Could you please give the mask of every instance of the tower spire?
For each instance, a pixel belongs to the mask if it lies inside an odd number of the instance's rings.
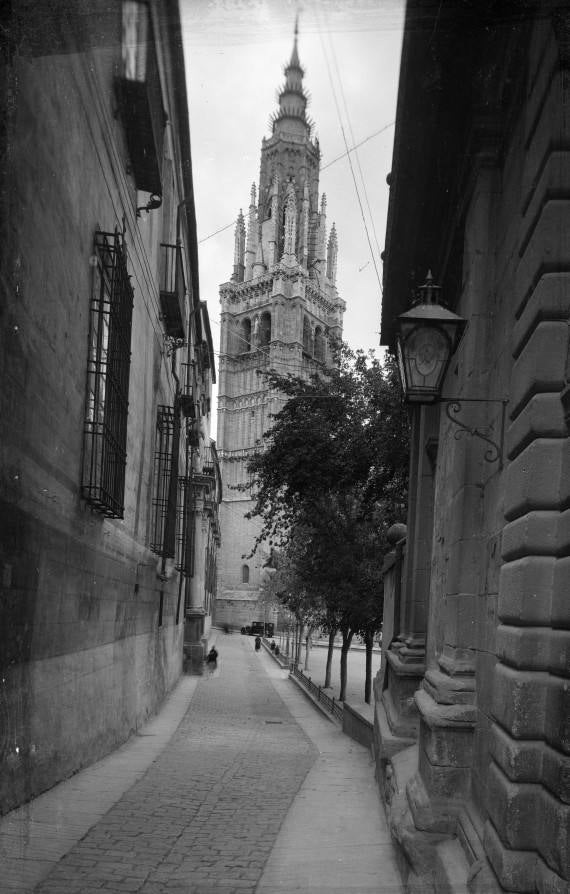
[[[272,117],[273,133],[291,128],[293,120],[297,130],[301,124],[303,130],[310,131],[311,124],[306,115],[306,107],[309,100],[303,85],[304,70],[300,63],[298,51],[298,14],[295,21],[293,50],[289,62],[284,68],[285,82],[278,95],[279,109]],[[281,126],[286,122],[285,127]]]
[[[294,34],[294,44],[290,62],[289,64],[289,68],[294,67],[301,68],[299,60],[297,43],[298,45],[298,22],[299,16],[297,12],[295,19]]]

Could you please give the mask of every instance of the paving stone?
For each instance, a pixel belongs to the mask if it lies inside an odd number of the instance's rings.
[[[146,772],[34,890],[39,894],[84,894],[90,890],[102,894],[133,891],[142,894],[242,894],[255,889],[290,804],[317,756],[317,750],[286,708],[258,661],[252,662],[246,641],[236,638],[224,657],[219,677],[200,680],[184,719],[166,747]],[[265,723],[266,719],[279,719],[281,723]]]

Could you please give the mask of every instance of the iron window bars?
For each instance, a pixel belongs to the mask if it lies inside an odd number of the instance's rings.
[[[178,459],[178,443],[175,411],[173,407],[160,405],[157,412],[157,422],[154,461],[154,489],[152,503],[152,526],[150,550],[166,558],[175,558],[175,539],[174,534],[175,526]]]
[[[130,359],[133,292],[127,271],[126,256],[122,237],[118,232],[108,233],[98,231],[95,235],[93,262],[93,277],[90,311],[89,347],[87,373],[87,393],[81,494],[88,503],[107,517],[122,518],[124,513],[124,500]]]
[[[184,576],[189,577],[194,576],[195,548],[195,510],[194,489],[191,475],[179,478],[179,505],[177,513],[176,552],[176,567]]]

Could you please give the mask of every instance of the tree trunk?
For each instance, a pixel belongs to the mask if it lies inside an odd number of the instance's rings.
[[[342,632],[343,639],[341,648],[340,665],[340,693],[339,698],[341,702],[345,700],[347,680],[347,658],[353,635],[353,631]]]
[[[305,671],[309,671],[309,662],[310,652],[312,644],[312,632],[313,628],[308,626],[306,638],[305,663]]]
[[[298,621],[296,629],[296,646],[295,661],[296,665],[299,665],[301,661],[302,635],[304,625]]]
[[[370,704],[371,700],[372,680],[372,673],[373,641],[373,633],[367,632],[365,635],[364,639],[366,651],[365,670],[365,687],[364,696],[366,704]]]
[[[324,686],[325,688],[329,688],[331,684],[332,667],[332,663],[334,652],[334,643],[336,634],[336,630],[329,633],[327,657],[326,666]]]

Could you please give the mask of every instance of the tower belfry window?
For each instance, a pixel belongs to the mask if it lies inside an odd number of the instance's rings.
[[[304,316],[303,325],[303,351],[304,353],[312,356],[312,339],[310,323],[308,318]]]
[[[238,350],[238,353],[242,353],[249,352],[251,349],[252,326],[250,318],[247,318],[242,321],[240,328],[240,338]]]
[[[261,348],[269,345],[271,341],[271,314],[265,311],[261,316],[260,320],[259,335],[259,344]]]
[[[323,333],[321,327],[316,327],[315,332],[314,355],[316,360],[322,363],[325,361],[325,341]]]

